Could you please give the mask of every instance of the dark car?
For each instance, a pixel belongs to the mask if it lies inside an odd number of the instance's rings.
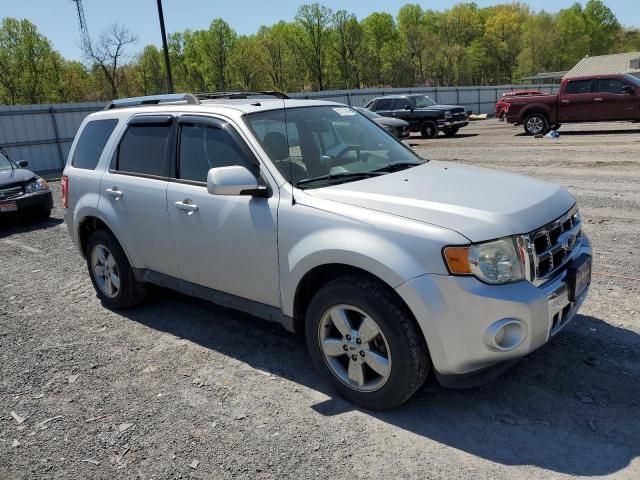
[[[557,130],[564,123],[612,121],[640,121],[640,79],[629,74],[617,75],[597,75],[581,77],[566,77],[562,80],[558,94],[550,94],[531,96],[522,98],[512,97],[504,100],[508,105],[506,112],[506,121],[516,125],[523,125],[525,133],[529,135],[545,134],[549,129]]]
[[[359,107],[355,107],[356,110],[386,130],[397,138],[402,139],[407,139],[410,135],[410,126],[408,122],[397,118],[389,117],[384,117],[365,108]]]
[[[25,168],[29,163],[25,161],[14,162],[0,146],[0,219],[10,216],[34,215],[44,218],[48,218],[53,207],[52,195],[47,181],[41,178],[31,171]]]
[[[426,95],[414,94],[412,95],[395,95],[376,98],[367,103],[366,108],[382,116],[402,119],[409,122],[411,131],[420,133],[425,138],[435,138],[441,130],[447,136],[453,136],[463,127],[468,125],[468,117],[466,109],[462,106],[446,105],[439,105]]]

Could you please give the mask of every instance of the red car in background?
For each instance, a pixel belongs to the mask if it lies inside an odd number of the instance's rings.
[[[529,90],[525,91],[517,91],[507,92],[503,93],[502,98],[497,101],[495,107],[495,116],[501,121],[503,121],[509,104],[503,100],[507,97],[517,97],[537,95],[543,95],[543,93],[538,91]]]

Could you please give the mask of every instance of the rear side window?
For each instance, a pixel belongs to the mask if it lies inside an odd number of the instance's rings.
[[[116,170],[124,172],[163,177],[169,177],[168,150],[172,126],[168,124],[155,125],[135,124],[129,126],[119,145],[116,166]]]
[[[113,131],[118,123],[118,119],[106,119],[104,120],[95,120],[87,123],[81,133],[75,148],[71,164],[74,168],[89,169],[95,169],[105,146]]]
[[[201,125],[185,125],[181,128],[178,169],[178,178],[184,180],[206,182],[209,169],[220,167],[241,165],[253,170],[255,166],[242,151],[234,138],[224,129]]]
[[[392,99],[381,99],[376,101],[375,108],[376,111],[381,110],[391,110],[392,108]]]
[[[623,87],[627,84],[620,80],[613,78],[607,79],[599,79],[599,92],[611,93],[616,94],[621,94],[625,93]]]
[[[569,81],[566,86],[565,93],[570,94],[582,94],[591,92],[591,80],[578,80],[574,81]]]

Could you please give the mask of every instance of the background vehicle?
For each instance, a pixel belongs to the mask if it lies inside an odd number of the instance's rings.
[[[367,103],[364,107],[382,116],[398,118],[409,122],[411,131],[420,133],[425,138],[435,138],[441,130],[445,136],[453,136],[463,127],[468,125],[468,116],[465,107],[449,105],[438,105],[427,95],[395,95],[376,98]]]
[[[150,282],[281,323],[285,328],[305,336],[312,362],[340,394],[366,408],[389,408],[403,403],[423,384],[432,365],[442,385],[482,383],[506,368],[512,361],[540,347],[568,323],[586,297],[590,280],[591,250],[573,197],[562,187],[514,175],[421,159],[415,152],[346,105],[310,100],[198,100],[190,95],[157,96],[157,106],[134,107],[135,99],[86,118],[73,144],[62,180],[65,223],[84,258],[99,299],[109,308],[127,308],[140,303]]]
[[[33,215],[44,218],[48,218],[53,207],[52,195],[47,182],[25,167],[29,166],[27,161],[16,162],[10,158],[6,151],[0,145],[0,218],[11,216]]]
[[[550,129],[557,129],[563,123],[610,121],[640,121],[640,79],[631,75],[598,75],[585,77],[563,78],[557,95],[543,95],[521,98],[513,97],[503,99],[509,104],[506,116],[508,122],[516,125],[523,124],[525,133],[532,135],[545,133]]]
[[[538,91],[528,90],[523,91],[517,91],[507,92],[503,93],[501,98],[496,102],[495,109],[495,117],[503,121],[507,109],[508,103],[503,100],[507,97],[519,97],[537,95],[543,95],[543,93]]]
[[[410,130],[409,123],[403,120],[396,118],[382,116],[365,108],[359,107],[355,107],[355,110],[361,113],[379,125],[397,138],[402,139],[409,138],[410,134]]]

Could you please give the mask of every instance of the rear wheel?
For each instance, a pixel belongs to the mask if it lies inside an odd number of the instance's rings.
[[[446,127],[442,129],[445,136],[449,137],[453,136],[457,134],[459,130],[459,127]]]
[[[93,284],[100,299],[108,308],[117,309],[125,309],[139,304],[143,299],[146,293],[146,286],[135,279],[132,269],[124,252],[118,242],[112,234],[105,230],[98,230],[92,234],[87,243],[86,255],[89,273]]]
[[[306,336],[308,348],[313,362],[340,395],[363,407],[371,409],[383,409],[392,408],[406,402],[423,383],[428,373],[429,361],[425,342],[415,322],[400,301],[382,283],[364,276],[349,276],[332,281],[320,290],[311,301],[306,315]]]
[[[530,115],[525,119],[524,124],[524,128],[525,132],[529,135],[534,135],[543,134],[547,132],[549,128],[549,124],[546,116],[539,113],[535,113]]]
[[[436,137],[438,135],[438,131],[437,122],[428,120],[422,123],[420,131],[423,138],[431,139]]]

